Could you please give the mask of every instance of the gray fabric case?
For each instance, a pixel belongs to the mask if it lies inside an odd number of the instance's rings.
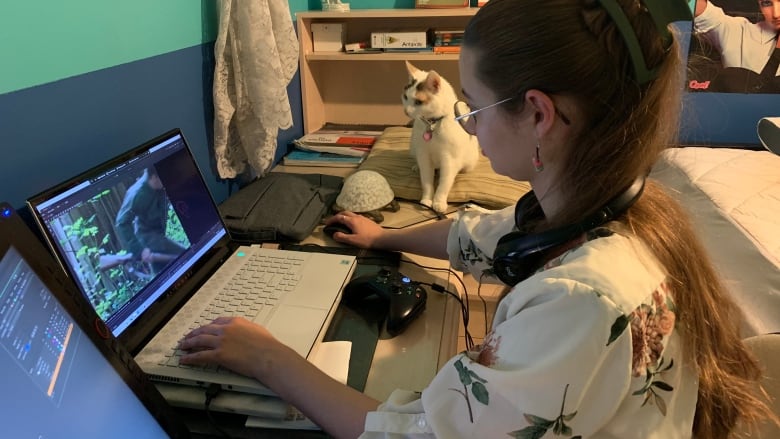
[[[343,177],[318,174],[270,173],[246,185],[220,205],[219,209],[232,238],[237,241],[254,243],[265,242],[300,241],[309,236],[333,204],[343,184]]]

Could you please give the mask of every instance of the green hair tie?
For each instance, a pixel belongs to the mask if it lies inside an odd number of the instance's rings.
[[[627,46],[632,62],[637,82],[641,85],[648,82],[656,77],[657,69],[648,69],[639,41],[634,30],[621,6],[614,0],[599,0],[617,27]],[[676,21],[690,21],[692,17],[692,11],[685,0],[644,0],[643,4],[650,14],[667,49],[671,46],[672,36],[668,28],[669,24]]]

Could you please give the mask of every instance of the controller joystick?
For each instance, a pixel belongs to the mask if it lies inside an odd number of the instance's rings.
[[[383,268],[377,273],[358,277],[351,280],[345,287],[342,300],[348,304],[355,304],[371,296],[377,296],[387,304],[387,313],[386,330],[392,336],[396,336],[405,330],[409,323],[419,316],[425,308],[427,297],[427,291],[419,283],[400,273]]]

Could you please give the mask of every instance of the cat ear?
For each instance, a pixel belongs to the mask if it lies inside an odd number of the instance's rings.
[[[438,73],[434,71],[430,71],[426,79],[425,84],[426,88],[434,92],[438,92],[440,88],[441,84],[441,78]]]
[[[406,67],[408,72],[410,76],[414,76],[415,73],[419,71],[419,69],[417,68],[408,61],[405,61]]]

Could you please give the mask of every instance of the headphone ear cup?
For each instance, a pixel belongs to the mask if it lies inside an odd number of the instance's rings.
[[[526,277],[523,269],[523,258],[518,257],[515,250],[519,248],[525,234],[518,232],[512,232],[501,237],[498,242],[494,254],[492,268],[495,275],[504,283],[511,286],[517,284]]]
[[[642,176],[636,179],[626,190],[614,198],[601,209],[579,223],[535,234],[528,234],[521,232],[512,232],[500,237],[494,252],[492,271],[502,282],[512,287],[528,277],[545,262],[541,260],[545,251],[553,247],[566,243],[581,234],[602,225],[615,218],[630,207],[640,196],[643,190],[646,178]],[[530,191],[518,200],[515,210],[515,223],[517,227],[525,222],[523,218],[535,199],[535,195]]]
[[[513,286],[530,276],[542,263],[541,259],[545,251],[555,246],[562,244],[576,236],[576,230],[570,227],[560,228],[536,234],[527,234],[520,232],[512,232],[501,237],[497,244],[493,259],[493,272],[500,280],[509,286]]]

